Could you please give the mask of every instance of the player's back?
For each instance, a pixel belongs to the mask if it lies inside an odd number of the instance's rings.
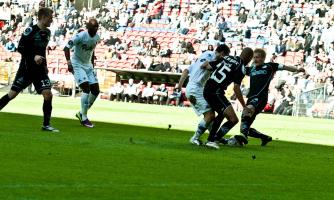
[[[207,81],[210,76],[211,72],[211,71],[201,67],[206,61],[210,62],[215,60],[216,56],[214,51],[205,51],[197,60],[192,63],[188,69],[189,71],[189,80],[188,85],[196,85],[202,87],[204,87],[205,82]]]
[[[83,63],[90,63],[92,58],[93,52],[96,46],[100,39],[100,38],[97,34],[93,37],[90,36],[87,31],[83,31],[74,36],[74,37],[69,43],[70,46],[73,46],[74,50],[74,53],[72,58],[75,62],[76,61]]]
[[[237,84],[241,84],[241,82],[245,75],[245,68],[244,64],[242,60],[239,56],[226,56],[216,66],[211,66],[215,69],[211,76],[207,82],[206,88],[208,88],[212,90],[217,90],[219,89],[224,91],[229,85],[233,82]]]

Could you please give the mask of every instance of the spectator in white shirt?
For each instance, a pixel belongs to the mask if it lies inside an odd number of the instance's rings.
[[[143,89],[142,98],[146,104],[150,104],[153,103],[153,97],[155,90],[152,86],[152,82],[150,81],[148,81],[147,84],[147,86]]]
[[[121,96],[122,97],[124,90],[124,88],[120,81],[118,81],[114,86],[110,88],[109,92],[110,98],[111,101],[116,100],[116,101],[120,101]]]
[[[128,85],[125,87],[124,92],[122,96],[122,100],[125,102],[128,102],[129,100],[130,103],[135,101],[137,98],[137,86],[138,85],[134,84],[134,80],[133,79],[129,79]]]

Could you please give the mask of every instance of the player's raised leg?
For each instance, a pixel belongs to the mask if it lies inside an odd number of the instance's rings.
[[[248,109],[244,109],[242,113],[241,120],[240,131],[247,139],[249,131],[250,127],[253,122],[255,118],[255,107],[252,105],[247,105]]]
[[[253,128],[250,128],[249,131],[248,135],[251,137],[258,138],[262,139],[261,140],[261,146],[266,146],[266,144],[272,141],[272,137],[262,133]]]
[[[24,62],[21,62],[12,85],[10,91],[0,99],[0,111],[24,89],[29,85],[33,82],[32,81],[29,73],[27,73],[27,68]]]
[[[10,101],[16,97],[16,96],[20,93],[13,90],[11,90],[7,93],[9,94],[4,95],[0,100],[0,110],[2,110],[9,102]]]
[[[261,139],[262,142],[261,145],[264,146],[269,142],[272,141],[272,137],[271,137],[260,132],[253,128],[250,128],[254,121],[258,113],[253,105],[247,105],[248,109],[243,111],[241,119],[240,131],[245,138],[250,137],[257,138]],[[261,108],[263,107],[262,105]]]

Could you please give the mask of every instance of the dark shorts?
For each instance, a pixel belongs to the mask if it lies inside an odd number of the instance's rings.
[[[223,90],[219,89],[215,91],[210,90],[209,88],[205,87],[204,90],[204,94],[203,94],[205,99],[214,111],[218,112],[219,113],[223,113],[227,107],[231,106],[231,105],[230,101],[225,97],[225,94]]]
[[[42,91],[47,89],[51,89],[51,82],[46,72],[42,70],[30,70],[23,66],[20,66],[18,70],[14,81],[12,85],[11,89],[17,92],[20,92],[27,87],[28,87],[32,82],[34,86],[39,95]]]
[[[259,96],[257,97],[258,96],[254,97],[248,99],[246,104],[249,105],[251,105],[255,107],[255,113],[257,114],[261,112],[262,112],[262,111],[265,107],[267,103],[267,99],[268,98]]]

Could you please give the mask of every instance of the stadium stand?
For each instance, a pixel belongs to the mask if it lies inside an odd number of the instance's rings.
[[[230,45],[232,55],[238,55],[243,47],[266,48],[268,60],[288,65],[298,65],[305,68],[308,75],[304,76],[282,73],[277,74],[271,88],[271,94],[275,96],[276,108],[282,100],[283,93],[274,87],[282,80],[291,88],[293,96],[297,98],[301,94],[325,85],[325,80],[329,79],[329,83],[333,84],[334,70],[334,6],[332,0],[311,1],[307,0],[262,0],[252,1],[230,0],[122,0],[104,1],[94,8],[78,7],[85,5],[77,1],[75,6],[70,2],[62,0],[58,7],[51,5],[52,1],[47,1],[56,12],[56,16],[54,22],[50,28],[54,39],[50,44],[47,58],[49,73],[58,79],[68,81],[68,72],[62,49],[68,39],[79,30],[84,28],[84,22],[91,17],[96,17],[100,23],[100,33],[102,40],[95,51],[96,61],[96,66],[104,91],[122,77],[117,74],[120,70],[125,71],[135,77],[134,69],[145,75],[147,71],[179,75],[183,68],[190,64],[202,52],[208,50],[209,46],[224,43]],[[10,52],[6,49],[6,45],[10,39],[17,45],[20,36],[25,27],[34,22],[36,18],[35,13],[40,3],[22,5],[8,1],[2,7],[1,35],[0,60],[15,61],[20,60],[20,55],[16,52]],[[155,84],[159,84],[164,80],[157,76]],[[176,77],[173,82],[167,82],[167,85],[174,85]],[[11,18],[6,17],[7,12],[11,12]],[[333,91],[326,94],[332,97]],[[68,87],[72,84],[64,84]]]

